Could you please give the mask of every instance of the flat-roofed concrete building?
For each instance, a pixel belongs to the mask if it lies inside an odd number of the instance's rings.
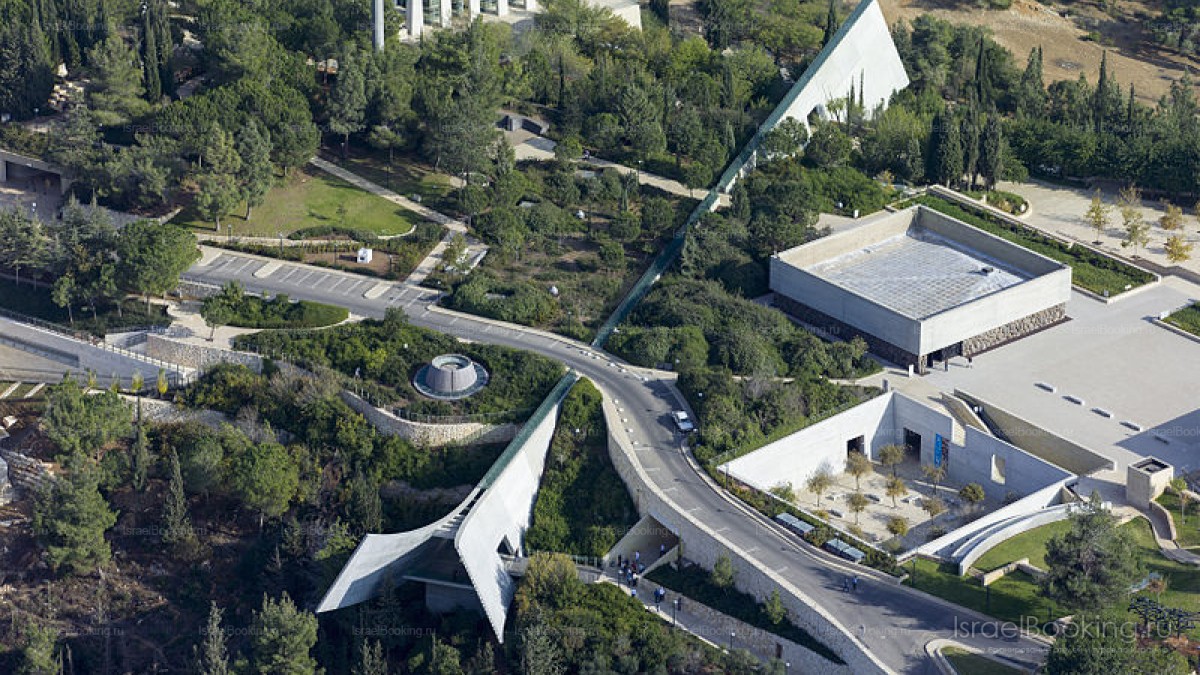
[[[930,365],[958,356],[971,356],[1065,320],[1065,307],[1071,292],[1070,267],[921,205],[896,212],[885,212],[865,219],[860,225],[774,255],[770,262],[770,286],[781,309],[812,325],[845,338],[860,334],[876,354],[901,365],[911,365],[923,373]]]

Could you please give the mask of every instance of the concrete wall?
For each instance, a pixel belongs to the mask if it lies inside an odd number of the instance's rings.
[[[840,322],[878,337],[912,354],[921,354],[921,326],[919,322],[882,305],[858,295],[802,269],[792,266],[782,256],[771,257],[769,265],[770,289],[776,293],[804,304]]]
[[[803,489],[806,480],[824,466],[836,475],[844,471],[848,441],[861,435],[864,439],[868,455],[874,459],[880,448],[895,441],[892,421],[894,392],[888,392],[831,418],[822,421],[721,466],[720,470],[742,482],[765,490],[780,484],[790,483],[795,489]]]
[[[877,2],[871,0],[860,3],[836,34],[827,51],[823,51],[805,74],[808,79],[798,82],[799,87],[790,92],[785,115],[807,124],[808,114],[819,107],[823,110],[831,100],[846,98],[852,86],[857,95],[861,85],[865,110],[869,114],[878,106],[885,105],[893,93],[908,86],[909,80],[896,48],[891,38],[886,20]]]
[[[387,411],[373,406],[353,393],[343,390],[340,396],[350,407],[364,416],[370,424],[382,433],[399,436],[421,447],[439,447],[469,442],[474,443],[497,443],[510,441],[520,429],[520,425],[511,423],[497,425],[480,423],[430,424],[402,419]]]
[[[774,257],[790,265],[798,267],[809,267],[839,256],[861,250],[863,248],[890,238],[904,235],[912,225],[917,216],[918,210],[914,207],[896,212],[882,211],[863,218],[852,227],[778,253]]]
[[[1019,515],[1008,520],[1002,521],[995,527],[983,533],[983,536],[971,542],[970,547],[955,557],[958,565],[960,575],[965,575],[971,566],[981,557],[993,548],[1010,538],[1042,526],[1067,519],[1072,512],[1073,504],[1059,504],[1054,506],[1046,507],[1025,515]],[[985,579],[984,586],[992,583]]]
[[[221,363],[243,364],[258,374],[262,371],[262,358],[258,355],[174,340],[154,333],[147,333],[145,353],[149,357],[199,370],[203,370]]]
[[[1064,264],[985,231],[957,220],[947,215],[923,205],[916,205],[915,224],[961,246],[975,255],[980,255],[1008,270],[1023,276],[1036,276],[1070,268]]]
[[[1028,494],[1048,484],[1071,477],[1071,473],[986,433],[973,428],[966,428],[966,447],[954,448],[949,467],[950,481],[961,484],[977,482],[991,495],[1002,495],[1010,491],[1020,495]],[[1003,461],[1003,482],[994,479],[996,460]]]
[[[532,520],[532,512],[546,457],[555,428],[561,403],[559,401],[532,431],[520,449],[473,506],[461,524],[455,537],[455,545],[497,639],[503,643],[508,610],[517,585],[507,572],[507,565],[497,551],[503,542],[516,552],[521,549],[524,533]]]
[[[983,515],[979,518],[915,549],[914,554],[930,556],[941,559],[945,558],[973,537],[1003,521],[1020,516],[1032,514],[1061,503],[1064,487],[1076,479],[1072,476],[1046,486],[1007,506]]]
[[[1071,295],[1071,269],[1060,268],[1047,274],[1028,280],[975,300],[928,317],[921,322],[919,345],[919,353],[926,354],[1000,327],[1022,318],[1056,306],[1065,306]]]
[[[904,429],[909,429],[921,435],[920,450],[920,463],[925,464],[934,464],[936,453],[936,436],[940,435],[943,439],[944,449],[952,444],[954,425],[953,419],[947,414],[897,392],[893,408],[894,414],[892,421],[892,443],[902,446],[905,442]],[[951,480],[955,481],[952,458],[949,475]],[[952,447],[948,452],[953,457],[958,449]]]
[[[728,555],[735,569],[735,587],[763,601],[774,591],[778,591],[792,621],[829,647],[845,661],[846,665],[834,664],[812,651],[799,647],[793,650],[785,648],[784,658],[791,663],[796,672],[841,675],[862,675],[891,672],[871,655],[869,648],[835,618],[813,602],[801,587],[744,557],[719,534],[707,528],[702,521],[682,512],[648,477],[639,462],[620,424],[610,423],[608,440],[610,460],[630,491],[640,490],[639,508],[642,515],[652,517],[672,530],[682,540],[683,554],[688,560],[710,569],[721,555]],[[620,420],[607,392],[604,398],[604,411],[607,420]]]
[[[369,600],[378,590],[381,583],[387,578],[398,578],[401,569],[417,556],[421,547],[440,529],[450,524],[474,497],[476,490],[457,508],[439,520],[416,530],[390,534],[369,534],[365,536],[322,599],[317,608],[318,613],[343,608]]]
[[[1115,468],[1112,460],[1096,452],[1032,424],[995,405],[957,388],[954,393],[969,404],[980,408],[987,421],[996,426],[998,431],[1016,446],[1050,463],[1074,474],[1086,475],[1099,470]]]

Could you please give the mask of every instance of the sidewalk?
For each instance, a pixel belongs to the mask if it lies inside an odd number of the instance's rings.
[[[654,602],[654,592],[659,586],[647,580],[638,579],[637,599],[643,603],[648,611],[659,615],[663,620],[719,649],[728,649],[732,643],[733,649],[745,649],[764,663],[776,658],[777,650],[781,650],[781,660],[797,664],[809,661],[800,653],[810,651],[787,639],[745,623],[668,589],[660,606]],[[606,571],[599,583],[616,583],[615,579]],[[624,585],[618,585],[628,596],[632,590]],[[674,604],[678,598],[681,602],[677,611]]]

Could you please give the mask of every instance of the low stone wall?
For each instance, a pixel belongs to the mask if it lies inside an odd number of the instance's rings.
[[[382,433],[399,436],[421,447],[438,447],[469,443],[498,443],[513,440],[521,425],[510,423],[497,425],[481,423],[430,424],[405,420],[385,410],[373,406],[353,393],[342,390],[341,397],[350,407],[364,416],[370,424]]]
[[[147,334],[146,355],[162,361],[197,369],[202,371],[220,363],[232,363],[244,365],[257,373],[262,372],[262,358],[255,354],[234,351],[179,341],[155,334]]]
[[[1016,570],[1022,565],[1028,565],[1028,558],[1023,558],[1019,560],[1011,562],[995,570],[983,574],[982,579],[982,585],[986,587],[998,580],[1002,578],[1009,573]]]
[[[710,570],[721,555],[728,555],[735,569],[735,587],[764,602],[773,591],[778,591],[792,621],[827,646],[845,661],[845,665],[835,664],[812,651],[801,647],[785,651],[785,657],[798,672],[846,675],[889,672],[887,667],[873,657],[868,648],[833,617],[809,599],[802,589],[786,580],[781,580],[731,548],[726,540],[689,517],[683,517],[634,462],[632,450],[621,447],[620,424],[609,424],[608,440],[609,455],[619,475],[630,489],[641,488],[639,506],[642,516],[649,515],[670,528],[680,538],[683,555],[687,560]],[[606,419],[620,419],[607,394],[603,400]]]
[[[1060,322],[1066,319],[1066,313],[1065,304],[1060,304],[1034,313],[1001,326],[964,340],[962,344],[962,355],[967,356],[972,356],[1013,341],[1036,332]]]

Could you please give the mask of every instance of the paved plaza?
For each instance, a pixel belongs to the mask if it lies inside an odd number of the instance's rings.
[[[1117,463],[1117,473],[1109,478],[1122,481],[1127,463],[1150,454],[1172,463],[1184,473],[1200,468],[1200,343],[1155,324],[1152,319],[1200,297],[1200,287],[1171,276],[1159,284],[1108,305],[1073,292],[1066,311],[1072,320],[974,357],[972,365],[956,357],[947,371],[935,370],[925,377],[925,383],[943,391],[961,389],[1050,431],[1110,457]],[[904,378],[891,378],[900,389],[907,387]],[[1055,387],[1054,393],[1038,386],[1039,382]],[[1077,397],[1082,403],[1071,402],[1066,396]]]

